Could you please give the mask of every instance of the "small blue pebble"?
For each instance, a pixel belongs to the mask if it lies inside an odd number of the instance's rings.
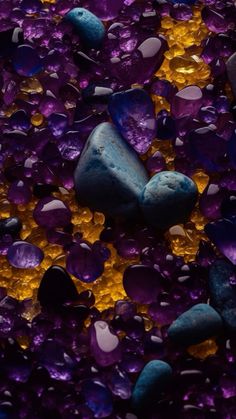
[[[168,330],[168,335],[171,340],[178,344],[187,346],[197,344],[211,337],[219,334],[222,328],[222,320],[219,314],[210,305],[206,304],[197,304],[187,311],[178,317],[171,325]]]
[[[86,46],[92,48],[98,48],[101,44],[104,38],[105,34],[105,28],[103,24],[99,18],[98,18],[92,13],[84,8],[75,8],[66,14],[65,18],[74,26],[75,30],[78,34]]]
[[[154,403],[155,403],[159,395],[165,390],[171,379],[172,375],[172,369],[168,363],[158,360],[154,360],[146,364],[138,378],[133,390],[132,397],[132,406],[134,410],[140,413],[145,409],[149,408]]]
[[[231,285],[231,279],[235,277],[235,269],[233,265],[226,261],[222,260],[220,261],[216,261],[212,266],[210,270],[209,277],[209,286],[211,301],[212,305],[218,310],[222,317],[227,328],[232,331],[236,333],[236,290],[234,285]]]
[[[112,216],[133,217],[139,214],[138,198],[148,180],[146,170],[134,151],[119,134],[111,123],[101,123],[94,129],[86,143],[75,172],[75,187],[79,203],[96,211],[100,211]]]
[[[140,197],[140,205],[147,223],[148,223],[159,229],[166,229],[176,224],[183,223],[187,221],[196,203],[198,194],[196,185],[191,179],[181,173],[170,171],[163,171],[153,176],[144,188],[144,189]]]

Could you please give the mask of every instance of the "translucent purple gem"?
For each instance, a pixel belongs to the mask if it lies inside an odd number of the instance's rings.
[[[188,86],[176,93],[172,100],[171,105],[171,110],[173,114],[176,118],[178,118],[186,116],[196,116],[198,112],[198,111],[202,105],[202,101],[203,97],[201,89],[197,86]]]
[[[108,323],[102,320],[98,320],[91,326],[90,331],[90,344],[91,352],[95,359],[98,364],[104,367],[111,365],[120,361],[121,357],[121,349],[119,339],[110,329]]]
[[[205,231],[207,235],[210,239],[215,245],[222,253],[226,257],[236,266],[236,224],[234,219],[221,219],[210,223],[205,226]]]
[[[103,261],[97,254],[90,245],[85,242],[80,242],[72,247],[67,257],[66,266],[69,273],[73,275],[77,278],[84,282],[89,283],[94,281],[102,275],[104,267],[103,265]]]
[[[23,241],[18,241],[14,243],[13,243],[8,250],[7,254],[7,258],[10,264],[15,267],[17,268],[26,269],[33,268],[39,265],[42,261],[44,257],[44,255],[41,249],[34,245],[30,243]]]
[[[36,206],[33,213],[34,218],[37,224],[48,229],[52,229],[58,227],[62,227],[66,226],[70,223],[71,219],[71,212],[68,206],[62,201],[56,198],[50,197],[45,197],[40,200]]]
[[[153,139],[156,137],[156,124],[154,106],[148,94],[143,89],[131,89],[126,91],[113,94],[110,98],[109,105],[109,111],[112,119],[118,130],[127,141],[137,152],[142,154],[146,152],[149,148]]]
[[[149,304],[156,301],[158,296],[162,290],[162,278],[160,274],[156,270],[151,267],[143,265],[131,265],[124,271],[123,281],[123,285],[126,292],[129,297],[136,302],[143,304]]]
[[[90,408],[94,415],[94,418],[105,418],[111,415],[113,410],[112,395],[109,389],[98,379],[89,379],[84,382],[82,386],[82,393],[86,401],[87,406]]]
[[[8,193],[8,197],[9,201],[15,204],[27,204],[30,200],[32,195],[31,190],[27,182],[20,180],[12,183],[9,188]]]

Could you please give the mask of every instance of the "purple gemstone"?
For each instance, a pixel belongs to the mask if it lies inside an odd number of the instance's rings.
[[[155,153],[146,160],[146,166],[148,170],[152,173],[157,173],[163,170],[166,170],[166,163],[164,158],[160,151],[156,151]]]
[[[205,226],[205,231],[207,235],[210,239],[215,245],[222,253],[226,257],[236,266],[236,224],[234,218],[230,219],[221,219],[210,223]]]
[[[73,275],[77,278],[84,282],[88,283],[93,282],[102,275],[104,267],[103,262],[99,256],[96,253],[86,242],[82,242],[72,246],[67,257],[66,266],[69,273]]]
[[[89,379],[84,382],[82,386],[82,394],[84,397],[87,405],[93,413],[95,418],[105,418],[111,415],[113,410],[112,395],[109,389],[98,379]]]
[[[208,7],[205,7],[202,11],[202,18],[208,29],[212,32],[219,33],[223,33],[227,31],[228,27],[228,21],[223,15],[212,9]]]
[[[101,2],[99,1],[89,0],[89,10],[95,14],[96,16],[105,21],[111,20],[118,16],[120,10],[123,6],[124,4],[124,0],[115,0],[117,1],[111,0],[105,0]]]
[[[26,269],[33,268],[39,265],[42,261],[44,257],[44,255],[41,249],[34,245],[30,243],[28,243],[24,241],[18,241],[14,243],[13,243],[8,250],[7,254],[7,258],[10,264],[15,267],[17,268]]]
[[[131,89],[126,91],[113,94],[110,98],[109,105],[109,112],[114,123],[121,134],[126,140],[137,152],[142,154],[147,151],[156,135],[156,124],[154,106],[148,94],[143,89]]]
[[[132,388],[131,383],[126,373],[122,371],[117,367],[115,367],[110,376],[109,383],[109,387],[113,394],[114,395],[124,400],[128,400],[131,396],[131,392]]]
[[[71,212],[68,206],[62,201],[56,198],[50,197],[45,197],[40,200],[37,204],[34,210],[33,215],[35,220],[37,224],[43,227],[48,229],[52,229],[58,227],[62,227],[66,226],[70,224],[71,218]]]
[[[136,302],[143,304],[149,304],[156,301],[158,296],[162,289],[162,278],[160,274],[154,269],[148,266],[142,265],[131,265],[124,271],[123,281],[123,285],[126,292],[128,296]]]
[[[186,116],[196,116],[199,110],[203,103],[203,95],[201,89],[197,86],[188,86],[176,93],[172,100],[171,105],[171,110],[173,114],[176,118],[180,118]]]
[[[98,364],[104,367],[119,362],[121,355],[121,349],[119,339],[110,329],[108,323],[101,320],[97,320],[90,328],[90,346],[91,352],[95,359]]]
[[[18,205],[19,204],[27,204],[30,200],[32,195],[31,190],[29,186],[25,181],[20,180],[12,183],[9,188],[8,193],[8,200],[13,203]]]

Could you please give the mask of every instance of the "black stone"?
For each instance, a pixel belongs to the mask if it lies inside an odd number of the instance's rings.
[[[17,27],[13,28],[10,28],[6,30],[0,31],[0,58],[5,58],[11,56],[14,51],[15,48],[20,45],[24,43],[23,31],[21,28]]]
[[[2,219],[0,221],[0,237],[1,237],[7,234],[12,235],[10,236],[15,237],[18,235],[22,228],[22,224],[20,219],[17,217],[8,217],[10,218]]]
[[[64,268],[54,265],[49,268],[44,274],[39,287],[37,297],[39,301],[42,306],[51,308],[60,306],[66,303],[66,302],[78,300],[78,293],[74,284],[71,278]]]
[[[58,187],[56,185],[48,184],[35,184],[33,188],[33,192],[34,196],[40,199],[46,197],[50,196],[53,192],[57,192],[58,191]]]
[[[232,91],[236,99],[236,52],[227,60],[226,65],[228,78],[232,89]]]
[[[94,84],[89,84],[86,88],[82,90],[82,97],[86,102],[91,103],[107,103],[110,96],[113,92],[111,88],[103,86],[99,86]]]

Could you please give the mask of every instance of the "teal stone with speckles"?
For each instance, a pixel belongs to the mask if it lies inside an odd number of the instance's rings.
[[[104,38],[105,33],[105,29],[102,21],[89,11],[83,8],[75,8],[68,12],[65,18],[72,24],[76,32],[80,37],[83,42],[87,47],[94,48],[98,48],[101,44]]]

